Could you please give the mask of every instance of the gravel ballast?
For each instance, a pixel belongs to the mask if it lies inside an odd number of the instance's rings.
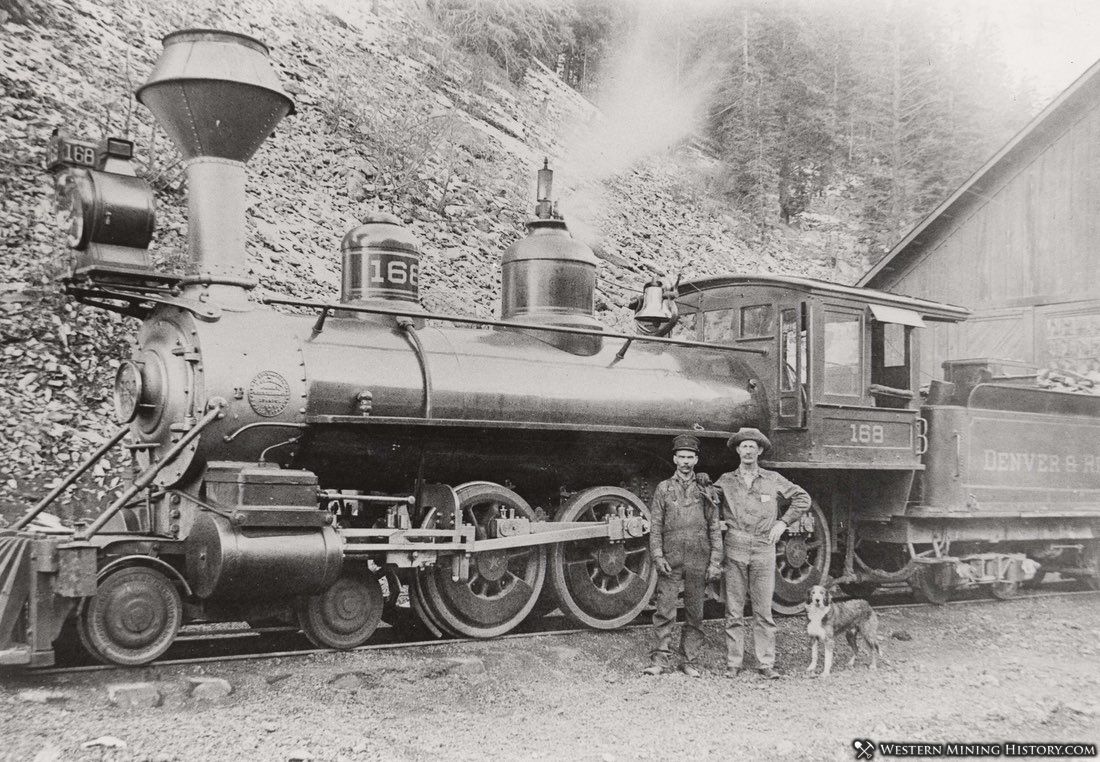
[[[854,669],[847,669],[848,646],[838,642],[833,675],[828,679],[806,677],[808,644],[802,617],[780,619],[779,659],[782,681],[764,681],[753,673],[734,680],[723,678],[722,631],[718,623],[708,623],[703,679],[692,679],[678,673],[655,677],[641,676],[651,635],[645,630],[446,644],[393,651],[319,654],[299,657],[50,676],[4,676],[0,694],[0,759],[137,760],[311,759],[316,760],[524,759],[853,759],[852,740],[935,742],[1100,742],[1100,596],[1084,595],[972,604],[945,608],[923,607],[879,610],[885,665],[871,673],[863,656]],[[111,704],[110,685],[145,682],[162,697],[160,703]],[[194,689],[216,683],[198,678],[219,678],[232,692]]]

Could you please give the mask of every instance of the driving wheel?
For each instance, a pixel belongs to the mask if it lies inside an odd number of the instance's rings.
[[[546,556],[542,546],[526,546],[473,553],[470,561],[468,579],[456,582],[452,576],[452,565],[447,558],[418,574],[422,603],[439,622],[443,629],[459,635],[480,638],[495,637],[511,630],[532,611],[542,590],[546,574]],[[463,521],[476,525],[476,539],[487,539],[491,522],[513,512],[516,516],[534,520],[534,511],[518,494],[500,485],[484,482],[478,482],[461,486],[456,490]],[[449,518],[441,513],[435,520],[437,524]]]
[[[648,536],[643,536],[618,542],[598,538],[559,543],[550,547],[549,562],[551,584],[562,611],[572,621],[597,629],[614,629],[635,619],[651,598],[657,582],[657,575],[648,551]],[[649,511],[639,497],[624,489],[613,487],[596,487],[581,492],[571,497],[558,511],[555,522],[604,522],[624,509],[649,518]]]
[[[96,594],[87,600],[79,614],[77,628],[80,641],[92,655],[103,661],[126,666],[143,665],[162,655],[175,639],[182,622],[182,602],[175,585],[158,569],[135,566],[122,568],[110,573],[98,583]]]
[[[788,529],[776,545],[776,578],[772,607],[775,612],[785,615],[795,615],[805,610],[805,601],[811,587],[822,580],[829,566],[831,555],[831,542],[824,514],[815,500],[811,505],[810,514],[813,519],[813,528],[809,533],[799,532],[793,533]]]

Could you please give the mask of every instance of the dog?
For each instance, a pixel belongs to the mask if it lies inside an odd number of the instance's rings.
[[[821,676],[826,677],[831,673],[835,637],[842,632],[853,652],[847,666],[854,666],[859,650],[859,639],[863,639],[869,647],[871,658],[870,669],[876,670],[880,650],[877,615],[866,600],[857,599],[833,603],[829,588],[821,585],[811,587],[807,603],[807,632],[811,641],[811,660],[806,672],[812,675],[817,667],[819,643],[824,647],[824,664]]]

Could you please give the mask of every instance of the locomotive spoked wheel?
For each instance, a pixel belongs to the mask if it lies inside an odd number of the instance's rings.
[[[632,621],[648,603],[656,586],[657,576],[648,552],[648,537],[641,537],[618,542],[601,539],[579,540],[550,546],[549,569],[551,584],[562,611],[572,621],[597,629],[612,629]],[[604,522],[609,515],[617,514],[620,507],[631,507],[648,518],[650,512],[639,498],[627,490],[613,487],[597,487],[575,494],[559,510],[554,520],[564,522]]]
[[[469,578],[465,581],[453,581],[450,559],[446,558],[417,575],[423,602],[444,629],[464,636],[482,638],[494,637],[509,631],[525,618],[534,607],[544,584],[546,572],[546,556],[541,545],[474,553],[470,561]],[[535,519],[534,511],[518,494],[500,485],[478,482],[460,487],[456,490],[464,521],[476,523],[476,538],[487,537],[490,522],[511,508],[517,516]]]
[[[346,568],[334,584],[320,593],[298,599],[296,609],[299,626],[310,641],[318,647],[341,649],[355,648],[366,642],[374,632],[381,620],[383,601],[382,590],[377,578],[364,567]]]
[[[99,582],[96,594],[87,600],[79,614],[77,629],[81,642],[93,656],[103,661],[126,666],[143,665],[162,655],[175,639],[182,622],[182,606],[179,593],[170,580],[158,570],[146,567],[126,567],[112,572]]]
[[[773,611],[785,615],[800,614],[805,608],[805,601],[811,587],[821,581],[829,567],[831,555],[831,541],[823,512],[815,501],[811,504],[810,514],[814,521],[812,533],[785,533],[776,545],[776,570],[775,589],[772,606]]]

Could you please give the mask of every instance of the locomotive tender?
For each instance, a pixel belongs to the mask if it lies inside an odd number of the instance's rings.
[[[159,271],[147,256],[153,221],[151,193],[129,166],[130,144],[112,139],[102,148],[58,138],[54,166],[71,221],[70,243],[77,251],[67,289],[80,301],[142,319],[132,356],[119,367],[114,389],[119,432],[0,537],[0,665],[50,665],[54,641],[71,626],[86,649],[102,661],[140,665],[164,653],[183,622],[291,619],[318,645],[347,649],[367,641],[403,587],[416,618],[431,632],[490,638],[555,605],[573,620],[595,628],[614,628],[634,619],[652,596],[656,578],[646,551],[649,491],[668,473],[671,435],[689,428],[699,434],[704,464],[727,466],[726,437],[744,425],[768,431],[774,445],[766,464],[788,473],[815,496],[814,509],[778,545],[776,608],[791,612],[829,570],[856,587],[912,577],[929,598],[943,599],[955,585],[987,582],[1005,596],[1032,570],[1028,556],[1096,582],[1100,479],[1081,453],[1072,479],[1042,480],[1054,459],[1068,469],[1070,433],[1100,458],[1094,400],[1069,402],[975,377],[936,385],[922,408],[912,332],[929,320],[963,320],[963,308],[797,278],[725,276],[681,284],[679,293],[650,284],[634,336],[605,331],[593,316],[596,259],[552,213],[549,170],[540,171],[538,215],[503,257],[501,321],[424,313],[417,300],[418,244],[396,219],[374,215],[343,238],[343,288],[339,303],[247,299],[253,282],[245,260],[245,164],[294,104],[282,90],[261,43],[240,34],[191,29],[171,34],[150,79],[136,92],[188,160],[189,260],[185,274]],[[39,525],[35,518],[98,458],[125,439],[139,472],[132,485],[90,525],[72,529]],[[982,445],[982,436],[1012,441],[1024,415],[1060,433],[1030,445]],[[1031,492],[1014,491],[999,466],[1039,462],[1047,471],[1027,470]],[[679,335],[666,338],[679,313]]]

